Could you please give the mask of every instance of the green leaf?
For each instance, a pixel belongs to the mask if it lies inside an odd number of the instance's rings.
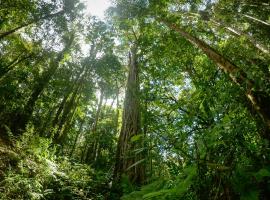
[[[255,174],[256,179],[259,181],[263,179],[265,177],[270,177],[270,171],[268,169],[264,168],[261,169],[256,173]]]
[[[143,134],[140,134],[132,136],[130,140],[132,141],[130,142],[135,142],[139,140],[143,137]]]
[[[143,198],[144,200],[153,199],[158,199],[159,196],[162,196],[166,194],[171,192],[173,190],[167,189],[163,189],[165,190],[161,190],[159,191],[150,193],[143,196]]]
[[[243,194],[245,195],[241,195],[240,200],[258,200],[259,198],[259,192],[256,190],[251,191],[246,193]]]

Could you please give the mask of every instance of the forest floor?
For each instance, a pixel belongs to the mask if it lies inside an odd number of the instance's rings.
[[[0,180],[1,182],[4,178],[4,175],[7,170],[7,168],[16,166],[19,160],[19,154],[18,154],[15,149],[15,152],[13,146],[10,141],[6,141],[6,140],[0,138]]]
[[[38,136],[34,137],[29,137],[25,134],[24,136],[15,140],[7,140],[0,138],[0,199],[6,200],[23,199],[41,199],[56,200],[63,199],[67,200],[78,199],[84,200],[97,199],[104,199],[108,194],[109,190],[108,190],[106,174],[95,170],[86,164],[82,164],[61,156],[56,156],[52,151],[49,140]]]

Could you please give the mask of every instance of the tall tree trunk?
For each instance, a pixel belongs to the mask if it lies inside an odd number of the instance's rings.
[[[198,13],[194,13],[182,10],[181,9],[181,14],[183,14],[186,16],[191,17],[195,16],[196,18],[200,17],[199,18],[206,23],[211,22],[216,26],[219,28],[222,28],[226,30],[231,34],[240,37],[238,36],[242,36],[244,37],[257,49],[263,53],[265,54],[263,55],[269,56],[269,48],[265,45],[262,44],[253,37],[253,36],[246,33],[235,27],[233,28],[224,22],[220,20],[218,20],[213,17],[211,17],[211,14],[207,12],[203,11],[199,11]]]
[[[35,104],[41,94],[51,79],[55,72],[58,68],[60,63],[64,56],[69,50],[72,44],[74,37],[74,35],[72,35],[62,51],[58,54],[56,59],[55,60],[51,60],[49,68],[46,72],[44,72],[42,76],[37,82],[34,87],[33,91],[27,103],[24,108],[24,113],[19,113],[17,117],[16,115],[13,124],[12,130],[15,134],[19,134],[24,131],[29,120],[32,115]]]
[[[84,79],[84,78],[88,71],[88,69],[86,69],[86,65],[84,65],[79,72],[76,79],[75,80],[71,87],[69,85],[68,90],[60,104],[58,108],[55,116],[52,122],[52,128],[54,128],[56,126],[59,121],[60,116],[62,113],[66,104],[67,103],[69,98],[72,93],[73,89],[77,86],[77,87],[76,91],[78,89],[78,85],[81,85]]]
[[[263,122],[267,128],[265,134],[261,133],[262,137],[270,141],[270,108],[269,104],[270,100],[270,96],[262,92],[255,91],[255,86],[253,81],[248,78],[246,73],[227,59],[221,55],[215,50],[203,41],[197,38],[186,32],[174,24],[169,23],[164,20],[160,20],[168,26],[173,30],[177,32],[183,37],[203,51],[208,57],[210,59],[216,64],[217,64],[220,69],[230,76],[231,80],[245,90],[246,97],[248,101],[256,111],[263,121]]]
[[[39,18],[38,18],[27,23],[23,23],[23,24],[15,28],[5,32],[1,33],[0,34],[0,40],[1,40],[7,36],[14,33],[19,30],[32,24],[34,24],[42,20],[49,19],[50,19],[59,15],[65,14],[63,13],[66,11],[62,10],[56,13],[50,14],[49,14],[43,17]]]
[[[80,158],[81,162],[81,163],[85,162],[85,158],[88,152],[87,153],[88,148],[88,144],[86,140],[85,143],[85,144],[81,153],[81,160]]]
[[[116,109],[115,124],[115,134],[119,133],[118,132],[118,128],[119,118],[119,88],[117,82],[116,84],[117,89],[116,96]]]
[[[81,68],[81,69],[74,83],[67,94],[66,95],[61,103],[59,108],[53,121],[52,127],[54,127],[58,124],[57,130],[54,134],[54,139],[55,143],[60,143],[58,142],[62,139],[59,138],[65,138],[66,136],[64,135],[67,129],[67,128],[63,126],[69,121],[67,120],[70,113],[70,112],[74,106],[76,107],[77,102],[82,89],[83,89],[84,83],[85,80],[91,69],[89,66],[85,65]],[[90,53],[90,57],[92,60],[95,55],[94,50],[95,46],[93,44],[91,47]],[[62,116],[60,122],[59,119],[59,118],[62,112]],[[76,90],[72,92],[73,89]]]
[[[64,125],[67,121],[70,113],[75,106],[76,108],[77,97],[79,92],[82,87],[81,83],[80,85],[78,85],[76,89],[73,93],[71,97],[65,105],[64,107],[62,116],[60,122],[58,124],[57,130],[54,134],[54,140],[57,144],[58,142],[60,137],[62,137],[62,129]]]
[[[49,131],[50,133],[49,129],[53,119],[54,114],[55,116],[55,111],[57,107],[56,103],[55,105],[54,103],[53,105],[48,112],[46,116],[46,120],[43,121],[42,126],[39,131],[40,135],[40,136],[45,137],[49,137]]]
[[[51,127],[54,128],[57,124],[59,121],[60,116],[68,100],[68,99],[72,92],[73,86],[71,90],[70,88],[67,93],[64,97],[59,105],[56,113],[53,120],[52,121]]]
[[[5,66],[2,67],[6,69],[7,69],[14,65],[16,63],[21,59],[25,57],[23,57],[24,53],[25,52],[23,52],[19,54],[15,59]],[[2,77],[2,75],[3,77],[2,72],[0,76]]]
[[[101,89],[100,94],[99,102],[98,106],[97,111],[94,122],[92,129],[93,134],[95,132],[96,132],[97,127],[101,112],[104,98],[104,93],[103,89]]]
[[[6,75],[12,70],[20,63],[34,56],[34,54],[30,54],[27,56],[22,56],[23,53],[20,55],[9,64],[6,66],[4,68],[0,75],[0,81],[3,80]]]
[[[138,47],[134,46],[131,51],[129,57],[129,72],[126,91],[124,105],[123,114],[122,125],[118,142],[117,147],[115,166],[113,178],[114,180],[114,184],[118,183],[122,175],[127,175],[130,181],[135,184],[140,185],[144,182],[145,176],[145,171],[144,166],[142,163],[143,159],[141,154],[137,155],[133,152],[134,149],[140,147],[141,149],[141,145],[136,145],[131,140],[132,137],[136,135],[141,134],[140,117],[139,80],[139,67],[137,61],[137,48]]]
[[[86,156],[85,161],[86,162],[93,162],[95,158],[97,147],[99,142],[99,138],[96,132],[102,109],[104,98],[104,92],[102,88],[101,88],[99,101],[96,114],[95,117],[91,131],[91,135],[93,136],[93,140],[89,147],[88,147]]]
[[[256,48],[260,51],[264,53],[268,56],[269,56],[269,51],[268,47],[260,43],[254,38],[250,35],[245,33],[240,30],[236,28],[231,28],[233,27],[226,26],[226,24],[220,21],[212,20],[211,21],[218,26],[223,28],[230,32],[231,34],[239,36],[242,36],[248,39],[249,42]]]
[[[74,152],[76,148],[77,143],[83,129],[83,126],[85,122],[85,119],[82,119],[80,123],[79,129],[77,133],[76,132],[76,136],[70,152],[69,157],[71,158],[74,153]]]
[[[269,23],[254,17],[246,14],[243,14],[244,17],[254,21],[263,25],[270,26],[270,24]]]
[[[65,122],[64,127],[63,125],[63,130],[61,130],[61,133],[58,138],[57,137],[55,141],[54,141],[55,143],[60,145],[58,149],[57,150],[56,154],[61,155],[59,154],[63,155],[64,151],[65,142],[67,138],[69,129],[71,128],[77,108],[77,101],[76,101],[75,105],[72,111],[68,116],[68,118]]]

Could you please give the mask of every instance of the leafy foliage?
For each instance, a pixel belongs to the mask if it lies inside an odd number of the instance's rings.
[[[1,1],[0,17],[0,199],[110,199],[115,200],[150,199],[267,199],[270,194],[269,142],[270,138],[270,78],[269,1],[198,0],[194,1],[156,0],[115,0],[107,12],[106,21],[93,16],[86,16],[83,3],[78,0],[13,0]]]

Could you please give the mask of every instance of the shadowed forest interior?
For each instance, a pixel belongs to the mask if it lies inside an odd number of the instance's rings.
[[[94,0],[0,0],[0,199],[9,200],[194,200],[268,200],[270,195],[270,4],[268,0],[112,0],[102,17],[86,13],[88,2],[95,10]]]

